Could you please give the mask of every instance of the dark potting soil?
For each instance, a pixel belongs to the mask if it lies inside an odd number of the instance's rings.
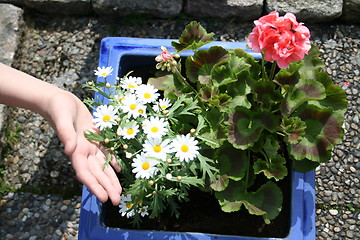
[[[140,225],[140,229],[145,230],[170,231],[175,232],[194,232],[209,233],[223,235],[235,235],[257,237],[271,237],[284,238],[289,234],[290,224],[291,178],[290,174],[284,180],[277,183],[283,192],[283,205],[282,210],[278,217],[269,224],[265,224],[262,216],[255,216],[248,213],[244,206],[240,211],[231,213],[226,213],[222,211],[217,200],[207,192],[203,192],[195,188],[191,189],[189,193],[189,202],[180,203],[180,215],[179,219],[170,216],[170,213],[163,213],[161,217],[154,219],[150,219],[145,217]],[[103,205],[102,213],[105,225],[109,227],[127,229],[134,229],[131,223],[131,220],[121,216],[118,206],[113,206],[110,201]]]

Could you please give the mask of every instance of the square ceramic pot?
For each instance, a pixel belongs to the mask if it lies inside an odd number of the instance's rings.
[[[281,239],[288,240],[315,240],[315,175],[314,171],[303,173],[292,171],[291,178],[290,228],[287,237],[283,238],[261,238],[242,236],[224,235],[201,233],[157,231],[139,230],[133,230],[107,227],[104,222],[104,217],[102,204],[84,185],[82,195],[82,204],[80,216],[79,237],[80,240],[101,240],[105,239],[112,240],[143,240],[147,239],[160,240],[168,239],[173,240],[259,240]],[[106,78],[108,82],[115,83],[115,77],[125,75],[129,69],[142,67],[155,64],[155,56],[160,54],[160,46],[164,46],[170,51],[172,50],[171,43],[172,40],[158,39],[126,38],[116,37],[102,39],[99,66],[112,66],[115,73]],[[246,48],[246,43],[240,42],[216,42],[216,41],[204,46],[203,48],[208,48],[215,45],[219,45],[226,49],[241,48],[256,58],[261,58],[261,54],[253,52]],[[192,51],[184,51],[181,56],[186,56],[192,53]]]

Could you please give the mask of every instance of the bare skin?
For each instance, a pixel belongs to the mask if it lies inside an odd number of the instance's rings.
[[[12,106],[28,109],[39,114],[50,123],[56,132],[60,140],[64,145],[65,152],[70,158],[78,180],[84,184],[100,201],[105,202],[110,198],[112,204],[117,205],[120,203],[120,196],[122,189],[119,181],[114,171],[121,171],[114,158],[111,162],[112,167],[108,166],[104,168],[104,164],[107,153],[100,144],[88,141],[84,135],[84,130],[98,131],[94,125],[92,116],[85,105],[73,94],[48,83],[42,81],[29,75],[0,63],[0,103]]]

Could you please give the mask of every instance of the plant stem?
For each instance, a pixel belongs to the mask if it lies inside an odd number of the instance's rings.
[[[276,62],[275,61],[272,63],[272,67],[271,68],[269,80],[272,81],[274,77],[275,73],[276,66]]]
[[[198,94],[198,93],[196,89],[191,86],[181,74],[177,68],[175,68],[174,74],[175,74],[183,85],[190,88],[197,96]]]

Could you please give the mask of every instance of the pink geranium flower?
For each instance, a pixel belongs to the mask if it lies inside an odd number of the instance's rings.
[[[276,61],[278,66],[281,68],[287,68],[291,61],[301,61],[311,48],[310,39],[310,33],[307,27],[303,26],[303,23],[297,22],[296,18],[291,12],[282,17],[279,16],[278,12],[274,11],[262,17],[258,20],[254,21],[255,25],[248,38],[248,44],[254,52],[259,52],[263,51],[265,61]]]

